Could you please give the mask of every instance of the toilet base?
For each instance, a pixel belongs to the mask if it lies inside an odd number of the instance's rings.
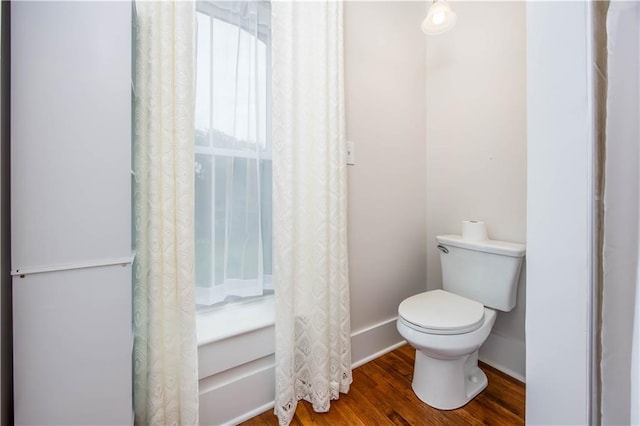
[[[463,406],[485,389],[488,383],[485,373],[477,366],[478,358],[478,350],[469,355],[453,359],[437,359],[424,354],[421,350],[416,350],[416,354],[412,387],[419,399],[432,407],[443,410],[452,410]]]

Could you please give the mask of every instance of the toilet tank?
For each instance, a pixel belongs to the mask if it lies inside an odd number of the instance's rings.
[[[457,235],[436,236],[440,253],[443,284],[443,290],[477,301],[488,307],[507,312],[514,308],[516,301],[517,290],[521,268],[525,253],[525,245],[516,243],[492,240],[476,241],[468,241]]]

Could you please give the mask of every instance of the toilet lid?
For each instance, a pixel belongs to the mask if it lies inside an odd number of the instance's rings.
[[[470,332],[479,328],[484,319],[484,307],[481,303],[441,290],[434,290],[415,295],[404,300],[399,307],[399,314],[403,319],[428,333],[437,334],[460,334]]]

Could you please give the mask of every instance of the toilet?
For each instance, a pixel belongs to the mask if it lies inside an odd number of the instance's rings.
[[[436,237],[440,254],[443,288],[414,295],[401,302],[398,309],[397,329],[403,338],[416,349],[412,388],[420,400],[437,409],[450,410],[458,408],[469,402],[487,386],[487,377],[478,366],[478,350],[488,337],[496,320],[497,310],[507,312],[513,309],[516,302],[517,288],[525,251],[523,244],[492,240],[470,241],[456,235],[444,235]]]

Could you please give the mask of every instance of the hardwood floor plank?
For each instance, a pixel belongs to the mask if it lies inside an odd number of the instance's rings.
[[[525,396],[524,387],[522,383],[513,378],[508,376],[496,369],[485,364],[480,364],[487,375],[490,383],[496,381],[501,381],[501,386],[492,386],[487,388],[486,392],[486,396],[493,399],[499,404],[520,418],[524,419],[525,412],[523,403]]]
[[[489,381],[488,387],[472,401],[459,409],[446,411],[434,409],[418,399],[411,387],[415,354],[415,350],[407,344],[397,349],[358,368],[353,371],[354,382],[349,393],[332,402],[329,413],[315,413],[311,405],[305,401],[299,402],[292,424],[297,426],[320,425],[396,425],[400,426],[427,425],[523,425],[525,410],[525,384],[481,362],[480,366],[485,372]],[[242,423],[246,426],[277,425],[277,420],[271,410]]]
[[[442,412],[426,405],[416,396],[411,387],[412,376],[403,376],[399,374],[395,374],[394,370],[390,370],[382,359],[380,363],[373,363],[371,367],[382,386],[381,388],[382,392],[378,392],[372,397],[379,398],[389,405],[389,409],[397,411],[406,420],[412,425],[425,424],[425,419],[429,419],[429,424],[437,425],[442,424],[446,424],[448,419]]]

